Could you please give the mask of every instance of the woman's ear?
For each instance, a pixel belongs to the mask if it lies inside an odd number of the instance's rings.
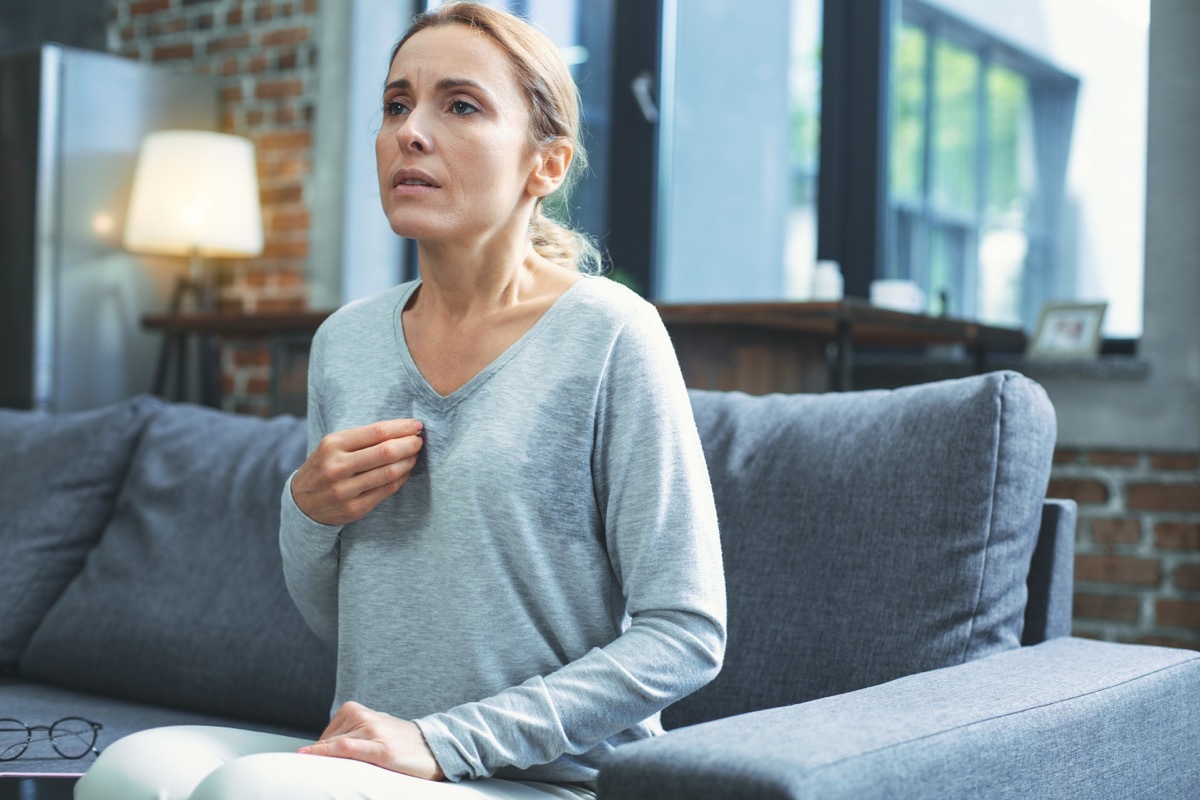
[[[540,198],[545,197],[557,190],[566,178],[573,155],[573,146],[565,139],[560,139],[548,147],[539,151],[538,159],[527,183],[527,189],[531,195]]]

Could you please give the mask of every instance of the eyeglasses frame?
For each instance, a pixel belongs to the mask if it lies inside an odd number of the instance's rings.
[[[68,760],[78,760],[84,758],[93,753],[98,756],[101,752],[95,747],[99,732],[104,728],[102,724],[77,716],[66,716],[47,726],[36,725],[32,726],[14,718],[0,718],[0,732],[10,732],[15,733],[22,730],[26,732],[26,741],[20,745],[15,754],[11,756],[0,753],[0,762],[7,762],[19,759],[25,752],[31,744],[48,741],[59,757]],[[59,750],[53,731],[60,724],[72,720],[77,720],[91,727],[92,739],[87,749],[81,755],[68,755]],[[46,739],[33,739],[35,732],[43,732],[47,734]],[[6,728],[2,727],[4,723],[15,723],[20,728]]]

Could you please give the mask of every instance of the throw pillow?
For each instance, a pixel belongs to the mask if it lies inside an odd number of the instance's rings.
[[[140,397],[93,410],[56,414],[0,409],[0,457],[5,477],[0,482],[0,504],[4,517],[0,527],[0,551],[5,555],[0,591],[0,674],[13,672],[37,625],[80,569],[111,516],[140,429],[162,403],[151,397]]]
[[[1009,371],[887,391],[753,397],[738,393],[692,392],[692,401],[713,483],[720,525],[729,602],[728,643],[724,667],[715,681],[663,713],[670,727],[839,694],[919,672],[961,663],[1020,645],[1026,596],[1026,579],[1039,528],[1055,438],[1055,415],[1045,392],[1035,382]]]
[[[287,415],[269,420],[172,403],[152,420],[141,438],[112,519],[87,564],[38,629],[20,665],[24,676],[118,697],[238,718],[321,730],[327,720],[334,687],[334,649],[316,638],[296,610],[284,583],[278,537],[281,491],[288,476],[306,457],[305,421]]]

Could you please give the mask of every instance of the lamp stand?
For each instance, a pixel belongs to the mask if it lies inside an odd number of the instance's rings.
[[[185,299],[191,298],[191,313],[200,314],[211,313],[215,307],[213,286],[198,247],[189,251],[189,275],[178,278],[173,289],[168,309],[169,313],[175,315],[184,313]],[[174,399],[185,401],[188,397],[190,341],[187,333],[173,332],[164,335],[154,381],[154,394],[168,398],[168,372],[173,353],[175,364],[175,386]],[[197,343],[199,371],[200,403],[216,408],[220,403],[219,370],[219,345],[214,336],[197,333]]]

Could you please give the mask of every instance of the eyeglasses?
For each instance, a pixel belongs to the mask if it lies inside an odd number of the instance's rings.
[[[49,741],[59,756],[65,759],[80,759],[91,753],[99,754],[95,744],[102,725],[79,717],[65,717],[48,726],[27,726],[21,721],[9,718],[0,718],[0,762],[14,760],[22,756],[30,744]],[[37,733],[47,734],[44,738],[34,738]]]

